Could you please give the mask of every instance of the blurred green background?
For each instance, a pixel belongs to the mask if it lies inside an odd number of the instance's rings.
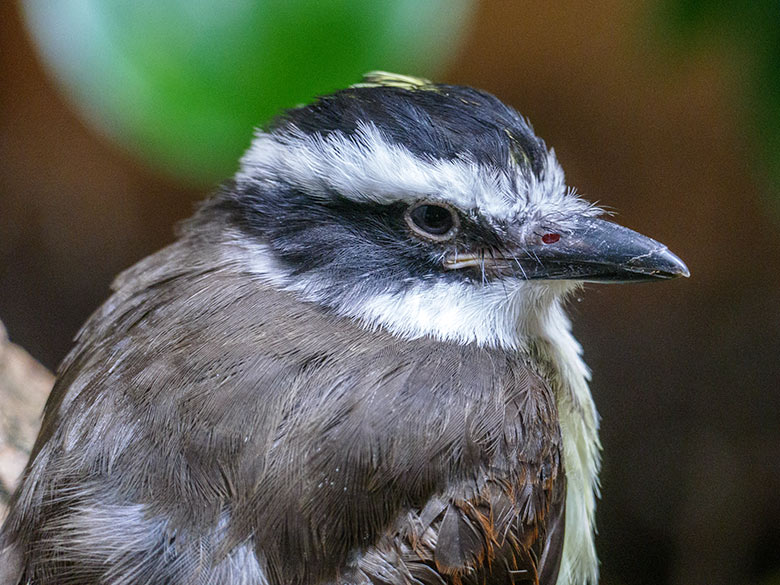
[[[21,7],[43,58],[82,115],[96,127],[154,167],[169,172],[189,183],[211,183],[235,172],[236,161],[247,145],[247,130],[260,125],[284,107],[289,107],[353,83],[357,76],[381,63],[385,68],[435,72],[456,47],[471,10],[471,0],[243,0],[223,2],[212,0],[60,0],[54,6],[50,0],[24,0]]]
[[[172,227],[233,170],[254,129],[279,110],[356,81],[368,69],[387,69],[485,88],[519,109],[556,151],[571,184],[586,196],[616,210],[618,221],[664,242],[690,265],[692,279],[655,286],[590,287],[570,306],[577,335],[594,372],[592,388],[603,419],[604,466],[598,540],[604,585],[780,585],[780,124],[780,1],[678,0],[531,3],[514,0],[357,1],[271,0],[142,0],[127,2],[100,0],[0,2],[0,316],[12,338],[53,369],[63,357],[77,328],[108,294],[109,281],[119,271],[174,239]]]
[[[770,184],[765,192],[769,201],[780,218],[780,3],[776,0],[753,0],[746,2],[735,0],[668,0],[659,12],[659,22],[683,50],[691,51],[701,46],[712,52],[728,52],[732,57],[732,64],[739,65],[740,81],[743,85],[739,114],[743,123],[747,124],[752,139],[757,147],[757,165],[767,172]]]

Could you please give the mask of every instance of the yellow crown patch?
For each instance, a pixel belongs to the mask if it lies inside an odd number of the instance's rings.
[[[354,88],[367,87],[395,87],[412,91],[417,91],[421,90],[430,91],[435,90],[435,86],[432,81],[424,78],[392,73],[383,71],[372,71],[365,74],[361,82],[350,86]]]

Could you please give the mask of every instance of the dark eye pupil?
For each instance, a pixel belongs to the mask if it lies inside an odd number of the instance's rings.
[[[447,233],[453,226],[454,222],[451,211],[447,208],[435,205],[420,205],[411,212],[410,216],[416,226],[428,233],[435,235],[442,235]]]

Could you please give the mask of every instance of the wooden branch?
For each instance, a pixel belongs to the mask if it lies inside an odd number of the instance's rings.
[[[4,327],[0,321],[0,523],[6,514],[6,504],[17,483],[27,461],[30,451],[38,432],[43,407],[54,382],[54,376],[20,347],[9,342]]]

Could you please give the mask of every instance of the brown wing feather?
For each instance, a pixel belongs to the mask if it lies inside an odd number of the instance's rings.
[[[497,394],[506,398],[505,419],[502,423],[502,437],[492,455],[468,478],[450,485],[445,492],[430,498],[422,509],[407,511],[376,545],[365,551],[338,583],[384,583],[394,585],[413,583],[426,585],[509,584],[555,585],[562,557],[565,513],[565,482],[560,453],[560,440],[554,411],[544,398],[547,389],[541,380],[525,372],[516,373]]]
[[[539,562],[539,585],[556,585],[562,559],[564,538],[565,520],[565,482],[556,490],[551,503],[546,530],[546,535]]]
[[[432,503],[420,512],[408,512],[391,532],[385,535],[379,543],[365,552],[355,563],[352,571],[344,575],[337,583],[385,583],[393,585],[412,582],[424,585],[512,584],[555,585],[562,555],[565,496],[565,480],[561,473],[552,483],[530,478],[531,489],[519,490],[536,499],[541,506],[517,499],[502,481],[491,480],[480,486],[457,486],[450,493],[478,490],[469,500],[459,499],[452,495],[432,498]],[[526,512],[533,507],[533,514],[529,517]],[[430,509],[438,512],[432,519]]]

